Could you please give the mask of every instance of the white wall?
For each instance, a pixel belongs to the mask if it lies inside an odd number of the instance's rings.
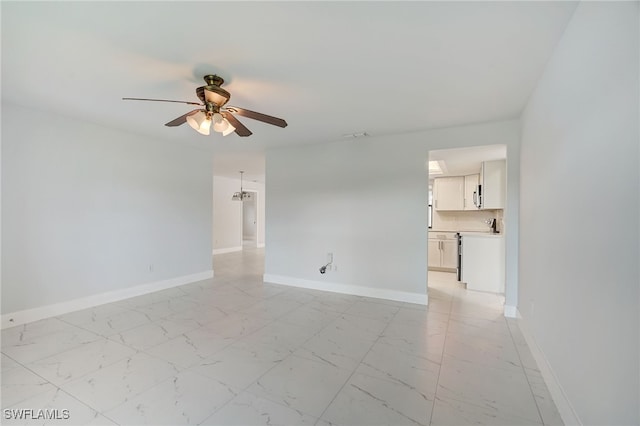
[[[232,250],[240,250],[242,247],[242,203],[237,201],[232,201],[232,195],[240,189],[240,180],[228,178],[220,176],[213,176],[213,253],[220,253]]]
[[[385,297],[397,295],[426,299],[427,220],[426,213],[428,182],[426,163],[429,150],[480,145],[506,144],[508,161],[515,162],[516,175],[509,175],[508,179],[517,179],[517,159],[520,129],[517,121],[503,122],[434,130],[409,134],[376,137],[301,147],[276,149],[267,152],[267,242],[265,279],[293,285],[322,286],[333,289],[365,290]],[[325,262],[328,251],[334,253],[334,262],[338,269],[321,276],[318,269]],[[517,227],[517,209],[513,209],[507,222],[507,238],[511,237],[510,229]],[[509,292],[515,292],[515,277],[511,275]]]
[[[3,103],[2,121],[2,314],[35,308],[135,286],[211,270],[211,161],[209,155],[175,143],[151,139],[48,113],[38,113],[34,124],[32,109]]]
[[[240,179],[230,178],[219,176],[213,176],[213,228],[212,232],[214,253],[222,253],[242,249],[243,218],[241,202],[231,200],[232,195],[240,189]],[[257,217],[258,221],[256,230],[258,246],[264,246],[265,240],[265,183],[243,181],[243,190],[255,191],[256,195]]]
[[[257,216],[256,235],[256,239],[258,247],[265,247],[265,229],[266,225],[265,214],[266,198],[265,183],[261,182],[254,182],[250,181],[242,183],[245,190],[250,191],[255,194],[256,212]]]
[[[257,197],[255,193],[249,191],[249,198],[242,203],[243,211],[242,216],[243,214],[243,239],[255,241],[257,238],[257,210],[256,199]]]
[[[530,331],[564,392],[567,401],[560,400],[559,409],[567,405],[564,415],[565,421],[604,425],[639,424],[639,291],[638,249],[639,229],[639,161],[638,116],[639,110],[638,3],[582,2],[578,7],[524,112],[522,123],[520,250],[520,287],[519,308],[524,326]]]

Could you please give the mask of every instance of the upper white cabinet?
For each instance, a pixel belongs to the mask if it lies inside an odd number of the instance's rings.
[[[506,193],[506,160],[482,161],[480,173],[463,176],[443,177],[434,179],[433,188],[433,207],[439,211],[472,211],[480,209],[504,209]]]
[[[456,176],[454,177],[444,177],[434,179],[434,186],[433,190],[434,202],[434,208],[441,211],[452,210],[463,210],[464,204],[464,176]]]
[[[478,187],[480,180],[480,174],[473,174],[471,175],[464,176],[464,193],[463,210],[478,210],[479,206]]]
[[[486,161],[482,163],[480,175],[481,195],[480,200],[480,209],[503,209],[505,204],[506,180],[506,160],[495,160],[493,161]]]

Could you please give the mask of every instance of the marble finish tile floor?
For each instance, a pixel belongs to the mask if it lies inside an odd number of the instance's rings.
[[[449,273],[429,272],[429,307],[398,302],[273,285],[262,282],[264,249],[247,249],[242,252],[214,256],[216,278],[3,330],[2,335],[2,424],[121,425],[436,425],[559,425],[563,424],[516,322],[503,318],[501,296],[466,291]],[[16,414],[20,409],[45,410],[62,418],[30,420],[7,419],[5,408]]]

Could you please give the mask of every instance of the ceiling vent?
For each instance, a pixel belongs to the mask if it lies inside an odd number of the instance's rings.
[[[356,133],[344,134],[341,136],[346,139],[357,138],[365,137],[370,136],[367,132],[360,132]]]

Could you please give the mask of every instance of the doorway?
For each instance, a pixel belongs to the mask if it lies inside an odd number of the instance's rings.
[[[258,213],[257,202],[258,192],[246,191],[247,196],[242,203],[242,248],[254,248],[258,247]]]
[[[506,145],[489,145],[473,147],[430,151],[428,155],[429,173],[429,190],[427,214],[428,232],[427,284],[430,300],[433,293],[465,290],[469,289],[502,296],[505,292],[504,211],[506,204]],[[499,245],[495,255],[488,256],[484,251],[471,253],[471,248],[486,240],[490,242],[490,246]],[[486,282],[485,278],[491,264],[498,272]],[[480,271],[479,278],[473,275],[475,269]],[[465,251],[465,240],[470,249]]]

